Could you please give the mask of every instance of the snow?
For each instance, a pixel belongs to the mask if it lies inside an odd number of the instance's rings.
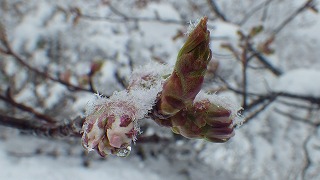
[[[158,18],[162,20],[174,20],[178,21],[180,20],[180,16],[177,11],[173,8],[171,4],[167,3],[152,3],[148,4],[147,8],[141,10],[141,8],[138,12],[138,17],[149,17],[147,18],[153,17]]]
[[[282,75],[275,84],[274,86],[274,90],[278,92],[283,92],[307,96],[319,97],[320,95],[320,84],[313,82],[320,78],[320,72],[316,69],[294,69]]]
[[[195,98],[195,102],[201,101],[202,100],[207,99],[212,103],[216,104],[217,106],[221,106],[225,108],[230,110],[234,117],[235,116],[236,116],[238,111],[242,109],[236,102],[232,102],[228,97],[221,96],[216,94],[209,94],[202,91],[200,91]]]
[[[55,84],[50,87],[48,96],[45,99],[45,103],[46,107],[52,108],[50,107],[52,107],[60,102],[63,96],[64,90],[65,92],[66,87],[60,84]]]
[[[65,21],[62,19],[58,19],[52,24],[47,24],[53,14],[53,7],[50,3],[42,2],[40,3],[39,3],[36,10],[31,12],[31,13],[24,17],[24,19],[20,25],[16,28],[15,29],[13,37],[14,38],[13,47],[15,49],[25,48],[28,52],[30,52],[36,49],[38,45],[40,39],[44,37],[49,33],[53,33],[60,30],[65,25],[61,24]],[[48,25],[44,28],[43,29],[43,25],[47,25],[46,24]],[[33,18],[35,17],[40,17],[38,18]]]
[[[46,66],[49,62],[50,61],[47,56],[45,52],[41,51],[36,51],[33,56],[34,63],[37,64],[37,68],[42,69],[44,68],[42,67],[46,67]]]
[[[166,79],[170,74],[172,67],[156,63],[149,64],[137,68],[130,76],[130,83],[127,89],[120,91],[115,91],[110,98],[104,98],[99,96],[99,93],[97,96],[98,99],[91,100],[86,110],[86,115],[92,114],[96,106],[111,104],[112,108],[110,107],[111,114],[119,115],[120,116],[123,112],[123,107],[118,107],[116,104],[120,102],[134,108],[134,114],[132,118],[135,120],[140,120],[144,118],[152,108],[156,101],[157,96],[162,90],[162,86]],[[110,70],[115,68],[104,66],[107,71],[102,71],[110,74]]]
[[[204,100],[208,100],[213,104],[217,105],[218,107],[220,106],[230,111],[230,118],[232,118],[234,122],[234,124],[236,124],[239,126],[241,126],[243,122],[243,118],[241,118],[241,116],[238,112],[243,109],[242,108],[240,105],[233,101],[232,101],[227,97],[221,95],[213,94],[209,94],[202,91],[200,91],[195,98],[194,103]]]
[[[15,100],[18,102],[29,102],[33,99],[32,98],[34,91],[33,93],[33,88],[30,84],[29,86],[30,87],[25,89],[21,91],[20,92],[20,93],[15,96]]]
[[[240,27],[236,25],[229,23],[221,21],[217,21],[213,23],[212,23],[214,28],[211,30],[213,37],[225,38],[229,40],[230,42],[234,42],[235,40],[239,38],[236,32],[240,30]],[[211,24],[210,21],[209,23]]]
[[[0,179],[4,179],[13,180],[17,179],[34,180],[58,180],[77,179],[81,180],[96,179],[106,179],[121,180],[125,179],[140,180],[146,178],[152,180],[159,180],[161,179],[157,173],[150,171],[145,171],[145,167],[139,165],[139,162],[125,160],[123,159],[109,159],[106,161],[94,161],[90,167],[83,167],[81,160],[77,157],[67,157],[69,156],[53,158],[55,157],[40,155],[34,155],[22,157],[8,157],[8,154],[2,150],[0,153],[0,169],[1,167]],[[0,142],[0,149],[4,149],[6,146],[4,142]]]
[[[12,61],[7,61],[5,64],[6,67],[5,70],[8,75],[11,76],[15,74],[17,69],[16,66],[16,64]]]
[[[170,74],[178,52],[186,37],[173,38],[181,31],[186,33],[188,24],[153,21],[112,21],[100,19],[93,20],[84,18],[73,24],[74,14],[69,11],[73,8],[79,8],[83,14],[116,19],[120,17],[109,9],[109,4],[131,17],[156,18],[167,20],[193,22],[204,15],[208,15],[212,41],[210,45],[213,51],[213,61],[220,63],[216,73],[226,79],[232,87],[242,88],[241,63],[235,59],[231,52],[220,46],[224,43],[230,43],[240,52],[238,30],[248,31],[252,26],[263,24],[265,29],[253,43],[255,45],[268,37],[283,19],[289,15],[303,2],[298,0],[272,1],[270,6],[263,8],[253,15],[242,25],[238,24],[246,14],[263,1],[246,0],[236,4],[231,0],[216,1],[231,23],[223,22],[214,18],[206,3],[198,1],[148,1],[145,7],[138,7],[134,4],[139,1],[114,0],[108,1],[74,1],[70,0],[42,1],[30,0],[26,3],[20,0],[1,3],[0,14],[8,30],[7,34],[13,47],[31,66],[47,72],[54,77],[69,70],[71,74],[71,83],[76,84],[89,72],[91,63],[96,60],[105,61],[102,69],[93,76],[94,84],[99,93],[110,96],[116,91],[113,102],[129,97],[140,108],[136,118],[142,118],[152,106],[164,79],[160,74]],[[133,145],[130,157],[124,159],[114,158],[100,159],[92,154],[84,157],[80,141],[71,143],[65,140],[43,139],[19,133],[9,128],[0,127],[0,179],[151,179],[245,179],[319,179],[320,162],[319,147],[320,128],[311,123],[319,123],[319,106],[313,105],[306,101],[279,98],[255,118],[236,129],[236,135],[225,144],[215,144],[200,140],[190,140],[173,135],[169,129],[161,127],[149,120],[141,119],[140,123],[145,135],[155,135],[170,139],[170,142],[149,143]],[[284,71],[281,76],[275,76],[254,59],[249,63],[255,68],[248,71],[248,91],[255,93],[282,92],[306,96],[320,97],[320,93],[319,48],[320,40],[318,35],[320,24],[319,15],[307,10],[278,34],[271,46],[276,50],[274,54],[266,56],[270,63]],[[0,55],[3,67],[0,67],[0,92],[4,93],[10,84],[16,101],[34,107],[40,112],[47,112],[51,115],[61,117],[61,121],[85,114],[85,106],[98,97],[88,92],[69,92],[66,87],[39,77],[22,67],[12,58]],[[241,95],[225,90],[223,86],[211,100],[233,110],[234,116],[240,107]],[[26,115],[0,101],[1,112],[17,117]],[[132,87],[130,94],[125,92],[114,76],[117,71]],[[205,80],[204,91],[221,85],[210,77]],[[147,83],[138,78],[150,75],[155,76],[157,83]],[[90,159],[90,167],[83,167],[84,159]],[[281,114],[279,111],[301,118],[299,119]],[[208,94],[202,93],[197,98],[205,98]],[[168,66],[155,63],[155,61],[168,64]],[[137,88],[142,84],[147,88]],[[232,104],[225,103],[231,99]],[[229,97],[224,99],[219,96]]]

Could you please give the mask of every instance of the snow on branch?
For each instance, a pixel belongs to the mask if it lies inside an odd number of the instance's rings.
[[[239,117],[237,113],[240,107],[235,107],[213,94],[208,94],[200,92],[201,88],[207,68],[208,63],[211,59],[211,51],[209,47],[210,37],[210,33],[207,29],[207,17],[203,17],[188,35],[188,38],[179,52],[175,66],[172,72],[168,72],[169,67],[158,64],[148,65],[134,72],[131,78],[130,84],[127,89],[119,92],[115,92],[110,98],[99,98],[88,107],[86,120],[83,126],[83,134],[82,141],[83,145],[88,151],[95,150],[103,157],[112,154],[122,157],[128,156],[131,150],[131,142],[135,142],[140,133],[138,121],[148,116],[154,120],[160,125],[171,127],[173,132],[188,138],[196,138],[205,139],[212,142],[225,142],[234,136],[234,125],[240,121],[233,121]]]

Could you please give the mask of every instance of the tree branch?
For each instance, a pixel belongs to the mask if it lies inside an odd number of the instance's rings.
[[[80,137],[81,135],[80,133],[82,125],[85,119],[78,117],[66,124],[55,126],[50,125],[50,126],[44,124],[40,124],[37,122],[30,120],[12,117],[0,114],[0,125],[15,128],[27,133],[30,133],[38,136],[42,136],[55,138],[60,137]]]
[[[263,103],[264,103],[261,107],[257,109],[257,110],[246,117],[245,118],[243,122],[244,123],[246,123],[250,120],[256,117],[257,116],[263,111],[273,102],[276,100],[276,97],[272,97],[274,98],[268,98],[268,101],[266,103],[262,102]]]
[[[49,123],[56,123],[57,121],[50,117],[37,111],[31,107],[23,104],[21,103],[16,102],[12,97],[10,91],[10,89],[8,89],[6,95],[7,96],[4,96],[0,94],[0,99],[6,102],[19,109],[27,112],[32,114],[36,117],[45,121]]]
[[[268,59],[264,56],[257,50],[251,45],[253,44],[250,44],[246,47],[248,47],[248,50],[252,52],[254,56],[255,57],[267,68],[274,74],[277,76],[280,76],[283,72],[278,68],[272,65]]]
[[[249,51],[253,53],[254,57],[256,57],[259,61],[276,75],[278,76],[282,74],[282,71],[279,69],[273,66],[265,56],[263,56],[263,54],[258,51],[249,43],[247,47]],[[217,15],[220,19],[226,22],[233,23],[226,19],[224,14],[220,11],[218,6],[217,5],[214,0],[210,0],[206,1],[208,2],[211,8]]]
[[[307,146],[310,139],[312,135],[312,132],[306,139],[303,143],[303,149],[305,153],[306,159],[305,159],[306,161],[304,166],[302,170],[302,179],[306,179],[306,177],[307,169],[311,166],[311,162],[310,158],[311,158],[309,153],[308,150]]]
[[[169,24],[176,24],[183,25],[187,24],[187,21],[182,21],[171,19],[149,18],[151,17],[135,17],[127,15],[121,12],[113,6],[109,5],[111,11],[116,15],[120,17],[121,18],[104,17],[94,16],[86,14],[83,14],[79,11],[81,10],[71,10],[71,12],[75,14],[77,19],[81,18],[86,19],[97,21],[107,21],[115,23],[133,22],[139,21],[144,22],[159,22]]]
[[[290,119],[291,120],[304,123],[314,127],[316,127],[320,126],[320,122],[314,122],[310,121],[307,119],[296,116],[291,113],[285,112],[277,108],[276,107],[275,112],[276,112],[285,116],[289,117]]]
[[[241,25],[245,24],[249,18],[253,16],[256,12],[265,7],[269,5],[273,0],[268,0],[264,2],[263,2],[255,7],[252,8],[249,12],[245,14],[245,17],[237,24]]]
[[[295,11],[288,17],[273,31],[273,35],[271,36],[275,36],[277,34],[292,21],[301,13],[309,8],[315,8],[315,1],[313,0],[307,0],[306,3],[299,8]]]
[[[35,73],[40,76],[53,81],[61,84],[66,86],[70,91],[84,91],[93,93],[97,93],[96,92],[92,87],[94,87],[90,85],[90,89],[83,88],[75,85],[73,85],[68,82],[62,80],[58,78],[55,78],[51,76],[47,73],[39,70],[26,63],[26,60],[24,59],[15,52],[12,48],[7,38],[5,29],[1,22],[0,23],[0,40],[3,44],[5,48],[6,49],[1,49],[0,53],[2,53],[5,55],[11,56],[18,61],[21,65],[25,67],[29,70]]]
[[[207,2],[212,12],[214,12],[217,17],[223,21],[228,22],[229,22],[226,17],[221,11],[219,7],[217,5],[215,1],[216,0],[207,0]]]
[[[294,94],[286,92],[270,92],[266,94],[261,94],[257,93],[247,92],[247,95],[250,96],[258,97],[258,99],[250,103],[245,110],[245,111],[251,109],[256,106],[260,104],[266,102],[264,101],[280,97],[288,98],[306,101],[312,103],[310,104],[315,104],[320,106],[320,97],[318,97],[303,95]],[[238,94],[242,95],[244,92],[233,87],[229,84],[221,77],[217,76],[225,85],[228,89]]]

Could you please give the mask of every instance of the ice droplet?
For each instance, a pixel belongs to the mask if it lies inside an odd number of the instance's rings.
[[[126,157],[130,154],[131,150],[131,146],[127,146],[126,148],[121,148],[118,150],[116,155],[119,157]]]

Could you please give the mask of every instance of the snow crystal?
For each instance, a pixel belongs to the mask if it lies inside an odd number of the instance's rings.
[[[94,113],[96,105],[97,106],[102,105],[106,103],[107,99],[102,97],[97,91],[97,93],[93,95],[95,96],[91,96],[87,102],[85,112],[85,116],[87,116],[93,113]]]
[[[97,94],[94,99],[88,102],[86,109],[86,116],[88,116],[95,112],[97,107],[101,105],[107,105],[108,113],[118,116],[121,116],[125,111],[129,111],[131,117],[134,122],[133,126],[135,130],[141,134],[137,119],[138,120],[143,119],[147,115],[154,105],[159,94],[162,90],[163,84],[167,77],[168,77],[171,70],[168,66],[159,64],[153,64],[154,65],[148,64],[146,66],[137,68],[132,74],[129,87],[125,90],[119,91],[115,91],[110,98],[104,98]],[[131,152],[127,149],[122,152],[120,152],[119,156],[125,155]],[[137,137],[133,137],[133,141],[135,141]],[[119,127],[119,124],[112,124]],[[129,129],[133,127],[128,127]],[[117,122],[120,123],[120,121]]]
[[[190,19],[189,24],[186,34],[185,32],[185,35],[189,35],[196,27],[199,23],[201,19],[202,18],[199,18],[194,21],[191,21]]]
[[[131,85],[129,94],[130,93],[134,100],[135,104],[135,105],[139,110],[140,114],[139,112],[138,118],[143,118],[144,115],[150,110],[151,110],[155,102],[158,95],[162,90],[163,84],[166,79],[170,74],[172,72],[172,68],[166,65],[162,65],[157,63],[150,63],[143,67],[137,68],[132,74],[130,83]]]
[[[137,67],[132,73],[130,80],[130,84],[142,83],[141,82],[141,77],[152,76],[150,77],[160,78],[164,78],[165,76],[169,76],[173,70],[173,67],[168,65],[161,64],[156,62],[150,62],[143,66]],[[138,82],[132,82],[134,81],[140,81]]]

